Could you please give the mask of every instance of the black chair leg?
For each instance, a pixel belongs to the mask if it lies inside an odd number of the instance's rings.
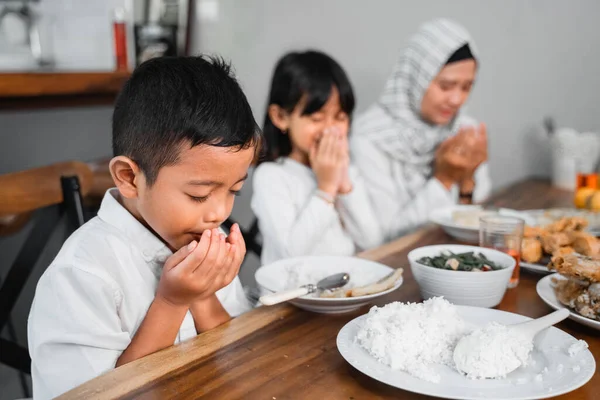
[[[31,392],[28,385],[25,372],[18,370],[19,378],[23,393],[23,395],[26,399],[32,397]],[[9,338],[14,342],[17,343],[18,338],[11,318],[7,322],[7,330]]]

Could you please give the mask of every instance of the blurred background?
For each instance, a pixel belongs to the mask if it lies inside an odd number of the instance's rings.
[[[369,2],[356,0],[40,0],[36,1],[0,1],[0,175],[68,160],[99,163],[111,155],[111,117],[113,100],[132,69],[142,60],[163,55],[219,54],[231,60],[260,125],[263,121],[269,82],[275,61],[286,51],[312,48],[325,51],[338,61],[350,76],[358,100],[356,113],[360,113],[378,97],[403,45],[420,24],[434,17],[448,17],[466,26],[475,40],[481,65],[477,83],[467,106],[469,114],[487,124],[490,144],[490,168],[495,190],[530,176],[549,177],[552,170],[551,148],[543,119],[550,117],[556,125],[580,132],[600,131],[600,31],[597,24],[600,2],[593,0],[453,0],[374,0]],[[59,233],[50,242],[11,314],[18,342],[26,345],[26,321],[36,282],[63,242]],[[0,280],[5,275],[27,233],[27,229],[0,239]],[[0,364],[0,400],[26,396],[18,372]],[[247,228],[253,219],[249,206],[251,186],[249,181],[234,208],[233,218]],[[241,270],[242,283],[251,286],[258,259],[251,254]]]

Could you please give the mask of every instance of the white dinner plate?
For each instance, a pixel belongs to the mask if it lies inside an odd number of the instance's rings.
[[[282,260],[260,267],[255,274],[256,281],[261,288],[268,293],[282,291],[310,283],[316,284],[318,280],[335,273],[346,272],[351,276],[348,286],[356,287],[372,284],[395,270],[380,263],[355,257],[327,256],[307,256]],[[370,295],[356,297],[334,298],[325,298],[317,297],[313,294],[306,295],[289,301],[293,305],[309,311],[321,313],[341,313],[353,311],[397,289],[401,286],[404,279],[400,278],[393,287],[385,291]]]
[[[576,341],[574,337],[555,327],[551,327],[537,335],[534,341],[534,349],[531,356],[533,360],[529,366],[519,368],[503,379],[489,380],[471,380],[447,366],[435,366],[441,377],[441,381],[437,383],[428,382],[417,378],[403,371],[395,370],[379,362],[355,341],[356,336],[368,315],[363,315],[349,322],[342,328],[337,337],[337,348],[349,364],[369,377],[397,388],[416,393],[450,399],[488,399],[523,400],[548,398],[572,391],[586,384],[595,373],[595,359],[589,350],[583,350],[572,357],[568,355],[567,350]],[[493,309],[463,306],[457,306],[461,317],[467,322],[479,327],[493,321],[504,324],[513,324],[531,320],[527,317]]]

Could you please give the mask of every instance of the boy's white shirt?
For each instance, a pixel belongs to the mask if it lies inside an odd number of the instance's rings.
[[[164,262],[172,253],[161,241],[130,214],[116,199],[117,189],[111,189],[105,194],[98,215],[75,232],[65,243],[57,256],[38,283],[28,322],[28,341],[32,364],[33,393],[35,399],[46,399],[55,397],[115,367],[117,359],[127,347],[144,318],[154,298]],[[217,296],[230,315],[235,316],[251,309],[238,277],[231,284],[217,292]],[[181,326],[175,343],[197,336],[193,318],[188,310]]]
[[[263,265],[285,258],[310,255],[353,255],[357,250],[375,247],[382,242],[381,230],[371,207],[367,192],[357,170],[352,165],[348,171],[354,188],[349,194],[338,196],[335,207],[316,195],[317,181],[313,171],[308,167],[284,156],[275,162],[262,163],[256,170],[253,177],[253,194],[251,207],[258,220],[263,242],[261,261]]]

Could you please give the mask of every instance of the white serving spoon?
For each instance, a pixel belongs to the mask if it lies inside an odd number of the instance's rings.
[[[455,348],[453,358],[457,369],[468,376],[479,379],[486,378],[497,378],[506,375],[521,366],[528,357],[530,352],[533,347],[532,342],[536,335],[541,331],[567,318],[570,313],[568,309],[564,308],[543,317],[522,323],[506,326],[509,334],[500,329],[497,334],[507,338],[506,342],[498,343],[498,337],[489,337],[490,330],[487,336],[483,333],[485,328],[478,329],[460,339]],[[485,338],[485,342],[481,341]]]
[[[316,291],[333,290],[341,287],[349,283],[350,277],[348,273],[338,273],[322,279],[315,285],[311,284],[304,285],[298,288],[269,294],[260,297],[260,302],[264,305],[270,306],[312,293]]]

